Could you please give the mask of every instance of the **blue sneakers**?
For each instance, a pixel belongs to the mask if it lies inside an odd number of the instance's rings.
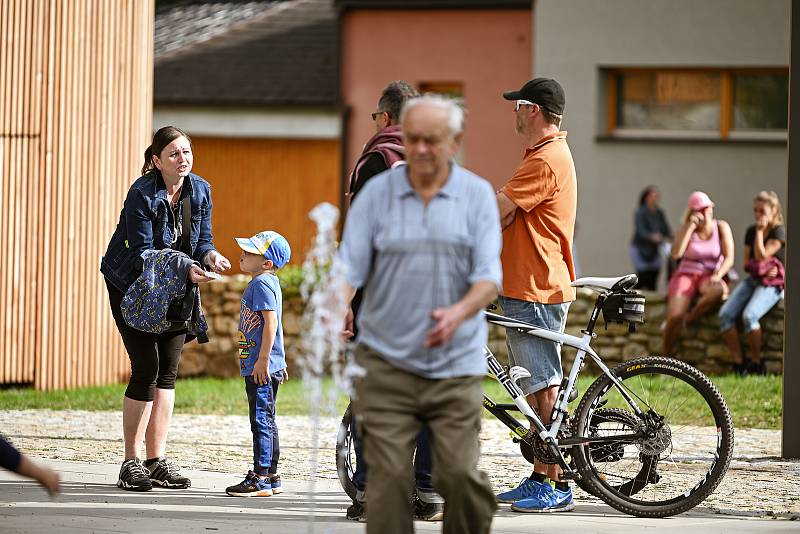
[[[550,488],[549,484],[540,483],[526,477],[521,482],[517,487],[509,491],[496,495],[496,501],[502,503],[514,503],[521,500],[534,497],[547,488]]]
[[[269,480],[259,478],[253,471],[249,471],[245,479],[240,483],[234,486],[231,486],[226,489],[226,493],[231,496],[248,497],[268,497],[274,495]]]
[[[511,510],[516,512],[537,513],[567,512],[573,510],[575,506],[573,500],[572,488],[570,488],[566,491],[562,491],[552,488],[548,483],[537,495],[520,500],[512,504]]]

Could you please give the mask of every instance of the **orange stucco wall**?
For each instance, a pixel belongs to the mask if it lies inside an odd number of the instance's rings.
[[[486,178],[498,187],[507,181],[520,161],[524,145],[521,138],[515,134],[511,104],[503,99],[501,93],[506,90],[517,89],[532,76],[532,11],[525,10],[354,10],[345,12],[342,21],[342,95],[344,104],[349,107],[346,147],[347,169],[351,168],[366,141],[375,132],[371,117],[382,89],[390,80],[403,79],[418,87],[421,82],[453,82],[462,84],[465,104],[468,111],[463,158],[464,166]]]

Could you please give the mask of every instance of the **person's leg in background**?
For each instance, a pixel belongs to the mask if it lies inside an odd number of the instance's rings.
[[[355,419],[355,414],[351,424],[351,440],[355,453],[355,468],[352,479],[353,483],[356,488],[356,497],[346,511],[346,518],[352,520],[364,522],[366,519],[366,488],[367,466],[364,457],[362,437]],[[351,398],[351,407],[353,402]]]
[[[728,290],[727,286],[724,281],[712,282],[708,280],[704,280],[699,285],[698,289],[699,297],[695,303],[686,314],[685,319],[685,324],[688,325],[699,319],[720,303],[727,296]]]
[[[783,290],[775,287],[757,286],[742,313],[745,335],[748,343],[749,353],[748,374],[755,374],[762,375],[768,373],[761,356],[762,331],[759,320],[770,311],[769,310],[783,298]]]
[[[662,355],[671,357],[675,354],[686,319],[691,302],[697,290],[697,277],[693,274],[677,273],[670,282],[668,289],[667,317],[665,321],[662,342]]]
[[[444,513],[444,500],[434,489],[432,478],[433,461],[430,440],[430,432],[425,424],[417,437],[414,464],[415,468],[416,494],[414,500],[414,518],[427,521],[438,521],[443,519]]]
[[[740,341],[736,327],[736,320],[741,314],[754,292],[757,284],[751,277],[747,277],[736,286],[729,297],[719,310],[720,328],[722,337],[732,357],[734,365],[734,371],[741,376],[746,375],[748,366],[744,359],[741,349]]]
[[[353,475],[353,483],[356,488],[356,496],[352,503],[346,510],[346,518],[352,520],[364,522],[366,519],[366,483],[368,467],[364,458],[363,445],[362,437],[358,429],[354,415],[351,425],[351,439],[355,454],[355,467]],[[357,319],[363,297],[363,289],[358,288],[351,302],[351,308],[353,312],[353,331],[355,340],[358,333]]]
[[[637,289],[647,290],[652,291],[656,291],[656,284],[660,270],[648,270],[646,271],[637,271],[637,276],[639,281],[637,285]]]

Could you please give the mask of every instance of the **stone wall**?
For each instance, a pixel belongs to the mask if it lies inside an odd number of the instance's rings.
[[[230,377],[239,375],[237,348],[237,337],[241,296],[251,278],[244,275],[236,275],[201,286],[201,299],[209,329],[210,343],[200,344],[193,341],[186,346],[183,352],[179,368],[179,376],[201,376]],[[282,318],[285,346],[290,369],[298,351],[303,311],[303,302],[298,294],[291,292],[285,292]]]
[[[249,277],[239,275],[201,286],[202,303],[209,326],[211,342],[201,345],[191,342],[184,351],[179,370],[180,377],[204,375],[223,377],[236,376],[238,372],[238,359],[236,353],[236,337],[238,329],[239,303],[243,291],[249,281]],[[638,326],[636,332],[630,333],[625,325],[609,324],[606,331],[602,318],[598,321],[592,346],[607,364],[611,365],[645,355],[659,355],[661,347],[661,328],[666,310],[666,300],[664,294],[646,292],[646,323]],[[696,324],[688,327],[683,331],[679,353],[681,358],[711,375],[731,372],[732,361],[720,335],[716,313],[711,313]],[[763,331],[763,355],[769,370],[779,374],[782,370],[783,346],[783,302],[781,302],[761,320]],[[284,296],[283,322],[286,350],[290,368],[298,353],[302,324],[303,302],[296,293],[286,292]],[[576,301],[570,307],[567,330],[570,334],[578,336],[586,324],[594,303],[594,294],[587,290],[580,290]],[[491,325],[489,347],[501,361],[507,361],[504,328]],[[563,353],[565,366],[572,362],[575,353],[574,349],[565,348]]]

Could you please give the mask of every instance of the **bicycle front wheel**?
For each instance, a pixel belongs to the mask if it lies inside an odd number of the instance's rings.
[[[666,517],[684,512],[698,505],[714,491],[727,471],[733,451],[733,426],[727,405],[718,390],[704,374],[686,363],[671,358],[645,357],[618,365],[612,372],[622,383],[622,387],[644,413],[644,417],[635,414],[629,403],[608,376],[603,375],[592,384],[580,402],[574,422],[574,436],[601,437],[621,436],[619,440],[610,440],[603,446],[583,444],[573,447],[572,454],[581,477],[592,493],[617,510],[639,517]],[[616,421],[607,422],[600,414],[605,409],[613,409],[627,424],[621,425]]]

